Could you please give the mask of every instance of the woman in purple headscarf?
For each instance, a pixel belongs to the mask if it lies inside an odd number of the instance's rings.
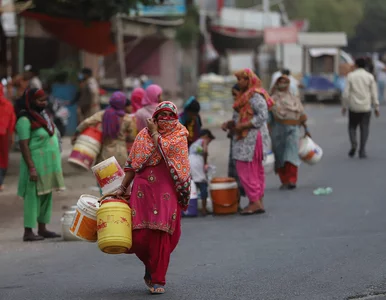
[[[153,84],[146,88],[145,95],[142,101],[142,106],[144,106],[135,113],[136,117],[137,129],[139,133],[142,129],[147,127],[147,120],[151,118],[157,106],[161,101],[162,103],[162,89],[160,86]]]
[[[133,139],[135,138],[135,121],[133,117],[125,113],[125,109],[127,98],[125,94],[121,92],[115,92],[111,97],[109,103],[109,107],[105,110],[97,113],[83,121],[77,128],[75,135],[72,140],[74,144],[80,133],[84,131],[86,128],[101,125],[103,134],[102,147],[101,151],[97,159],[97,163],[105,160],[114,155],[119,164],[124,167],[127,156],[126,140],[128,136]]]

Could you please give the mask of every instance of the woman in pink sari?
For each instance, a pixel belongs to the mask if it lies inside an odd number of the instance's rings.
[[[265,188],[265,176],[263,164],[263,160],[270,143],[270,139],[267,126],[268,114],[268,110],[272,107],[274,103],[267,92],[261,88],[261,80],[249,69],[243,69],[235,73],[240,91],[233,106],[235,113],[232,121],[228,121],[223,127],[233,131],[233,137],[232,156],[236,163],[237,174],[249,200],[249,205],[242,210],[241,214],[246,215],[261,214],[265,213],[263,201]]]
[[[186,210],[190,197],[190,170],[187,141],[188,131],[178,120],[177,108],[172,102],[162,102],[157,106],[152,118],[147,120],[147,126],[137,136],[124,169],[126,174],[117,195],[129,194],[128,188],[133,180],[133,185],[130,196],[130,206],[132,210],[132,232],[133,245],[129,252],[135,254],[145,264],[145,275],[144,279],[152,294],[163,294],[165,291],[166,275],[171,254],[178,244],[181,233],[181,210]]]
[[[146,128],[148,119],[151,118],[157,106],[161,101],[162,103],[162,88],[159,86],[154,84],[147,87],[147,88],[145,92],[145,96],[143,97],[142,104],[143,107],[141,108],[135,113],[137,122],[137,127],[138,131],[140,131],[145,128]]]

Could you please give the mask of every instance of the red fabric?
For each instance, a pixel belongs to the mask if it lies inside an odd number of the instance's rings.
[[[11,134],[14,132],[15,128],[16,121],[16,117],[12,103],[4,96],[3,85],[0,84],[0,135]]]
[[[0,169],[6,169],[8,168],[9,160],[9,136],[7,135],[0,135]]]
[[[145,95],[145,90],[142,88],[138,88],[134,89],[131,95],[131,102],[133,110],[132,113],[136,113],[139,109],[143,107],[142,105],[142,101]]]
[[[144,263],[145,267],[151,274],[152,284],[165,285],[166,283],[166,275],[168,268],[171,254],[178,244],[181,234],[181,219],[180,210],[178,210],[178,215],[176,221],[176,229],[172,235],[160,230],[143,229],[139,230],[134,230],[132,234],[133,246],[129,253],[133,253]]]
[[[34,19],[39,21],[46,31],[54,35],[59,39],[75,47],[86,51],[92,53],[100,55],[107,55],[116,52],[116,47],[112,40],[111,29],[111,22],[95,22],[85,23],[84,21],[64,18],[53,17],[43,14],[35,13],[26,11],[22,13],[23,17]]]
[[[179,208],[176,190],[172,177],[169,174],[168,168],[163,158],[157,166],[148,166],[136,174],[134,181],[130,198],[130,206],[132,210],[132,225],[133,231],[140,229],[147,229],[160,230],[172,234],[176,229],[177,224],[176,219]]]
[[[278,169],[278,174],[283,185],[284,184],[295,184],[297,183],[298,175],[298,167],[288,162],[286,162],[284,167]]]
[[[45,118],[33,108],[33,104],[36,100],[45,96],[44,90],[40,89],[39,90],[33,89],[29,89],[25,92],[25,96],[19,101],[25,101],[25,111],[21,113],[28,117],[31,123],[31,129],[34,130],[41,128],[44,128],[52,137],[55,132],[55,128],[53,122],[49,121],[52,124],[49,124]]]

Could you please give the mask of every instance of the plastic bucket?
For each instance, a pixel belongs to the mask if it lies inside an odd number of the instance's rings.
[[[81,167],[87,170],[91,170],[90,169],[94,164],[97,157],[98,153],[97,153],[88,147],[78,143],[74,147],[69,157],[68,162]]]
[[[81,195],[77,203],[77,207],[70,230],[73,235],[85,241],[93,242],[97,242],[97,219],[96,217],[99,206],[98,198],[91,195]]]
[[[210,188],[210,192],[213,203],[213,214],[232,214],[237,213],[238,209],[238,196],[239,194],[237,182],[234,178],[215,178],[211,181]]]
[[[198,213],[198,197],[196,184],[192,181],[191,184],[191,189],[189,205],[187,210],[182,213],[183,216],[186,217],[197,217]]]
[[[109,254],[118,254],[127,253],[132,246],[132,224],[131,220],[132,216],[131,210],[127,201],[109,197],[111,198],[106,198],[101,201],[101,205],[97,213],[97,217],[98,221],[97,224],[98,246],[102,252]]]
[[[265,174],[269,174],[273,172],[274,171],[275,163],[275,158],[273,152],[269,152],[265,157],[264,162],[263,160],[264,171],[265,169]]]
[[[300,157],[302,161],[310,165],[314,165],[318,163],[321,159],[323,155],[323,151],[321,147],[316,144],[310,137],[306,136],[300,139],[299,148],[299,157]]]
[[[116,157],[111,157],[106,160],[92,167],[92,170],[95,176],[99,186],[102,190],[102,194],[105,195],[110,194],[116,191],[120,186],[122,182],[125,175],[122,169],[115,158]]]
[[[101,149],[102,141],[102,132],[99,125],[95,127],[90,127],[83,131],[77,140],[69,157],[68,162],[89,170],[93,165]]]
[[[62,230],[62,234],[63,240],[68,241],[79,241],[80,239],[76,236],[70,233],[70,228],[74,219],[74,217],[76,213],[76,209],[77,207],[73,208],[75,209],[69,211],[65,211],[61,219]]]

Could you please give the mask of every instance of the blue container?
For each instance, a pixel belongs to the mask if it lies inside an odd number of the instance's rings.
[[[181,214],[185,217],[197,217],[198,215],[198,199],[196,198],[191,198],[189,202],[189,205],[187,211],[186,211]]]

